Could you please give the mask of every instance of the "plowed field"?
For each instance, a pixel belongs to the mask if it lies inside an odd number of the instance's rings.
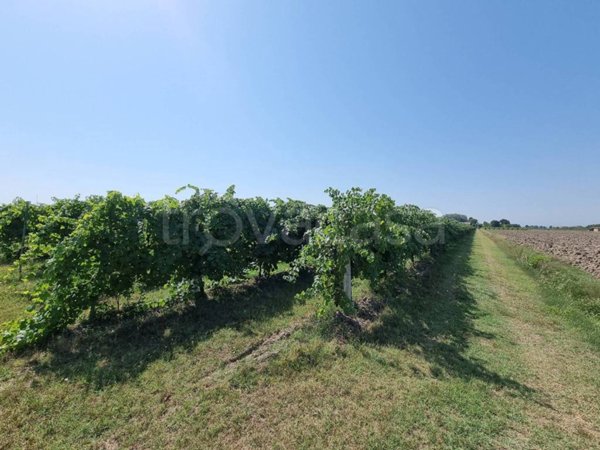
[[[600,278],[600,233],[588,231],[565,231],[543,230],[502,230],[497,232],[513,242],[531,247],[539,251],[549,254],[574,265]]]

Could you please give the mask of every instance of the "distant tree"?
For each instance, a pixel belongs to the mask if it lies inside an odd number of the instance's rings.
[[[448,214],[444,215],[444,217],[450,219],[455,220],[459,222],[465,222],[463,223],[469,222],[469,218],[465,215],[456,213],[450,213],[452,214]]]
[[[488,228],[490,227],[490,223],[486,221],[483,222],[483,226],[484,228]]]
[[[505,219],[502,219],[498,222],[502,225],[507,225],[507,226],[511,224],[509,220]]]
[[[472,227],[473,226],[477,226],[478,224],[478,220],[472,217],[471,218],[470,216],[468,220]]]
[[[493,220],[490,222],[490,226],[493,228],[498,228],[502,225],[501,224],[498,220]]]

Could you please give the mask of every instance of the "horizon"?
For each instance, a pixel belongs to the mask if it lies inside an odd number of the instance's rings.
[[[483,220],[461,212],[443,212],[433,209],[428,209],[439,217],[447,215],[464,215],[465,217],[477,219],[480,225],[496,220],[497,221],[505,219],[509,220],[511,225],[516,225],[522,228],[529,227],[564,228],[587,228],[598,224],[594,223],[569,225],[564,225],[519,223],[505,217],[497,217]],[[167,196],[175,198],[181,201],[187,196],[185,189],[193,185],[189,184],[180,187],[171,194],[166,194],[156,198],[146,198],[139,193],[130,194],[126,193],[121,193],[132,197],[139,196],[148,202],[159,200]],[[47,204],[63,198],[52,196],[49,201],[44,201],[25,199],[21,197],[16,197],[10,201],[15,201],[20,199],[35,204]],[[78,193],[70,197],[63,197],[66,198],[80,197],[84,199],[90,196],[98,195],[105,196],[110,192],[121,192],[114,190],[110,190],[101,194],[92,194],[84,196]],[[330,200],[325,202],[316,203],[306,202],[316,206],[321,205],[329,207],[331,204]],[[214,191],[219,194],[223,194],[225,190],[221,192],[205,187],[198,187],[202,190],[206,189]],[[272,197],[260,196],[270,201],[276,200],[278,198]],[[288,197],[282,199],[304,201],[303,199]],[[236,197],[241,198],[251,198],[239,196],[236,188]],[[177,192],[181,190],[184,194]],[[395,202],[400,206],[403,204]],[[405,205],[411,203],[403,203]],[[360,188],[364,191],[366,189]]]
[[[90,2],[82,6],[65,0],[46,4],[10,1],[0,6],[0,53],[6,65],[0,78],[0,159],[6,169],[0,185],[0,202],[7,203],[17,197],[46,203],[53,197],[103,195],[111,189],[153,200],[172,194],[185,182],[222,192],[232,184],[240,197],[291,198],[329,205],[325,188],[373,187],[402,204],[473,216],[481,222],[504,218],[521,225],[582,226],[600,223],[600,129],[600,61],[594,57],[600,49],[600,3],[540,2],[384,2],[375,7],[359,3],[196,3],[181,1]]]

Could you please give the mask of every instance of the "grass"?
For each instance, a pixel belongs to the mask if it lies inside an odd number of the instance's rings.
[[[32,288],[32,283],[25,280],[19,281],[17,276],[13,267],[9,265],[0,265],[0,323],[16,319],[22,316],[24,310],[29,304],[26,292]]]
[[[584,339],[600,350],[600,280],[590,274],[557,259],[524,246],[515,244],[496,234],[487,234],[507,255],[515,260],[538,281],[543,291],[543,296],[548,312],[561,317],[580,331]]]
[[[328,321],[315,319],[316,299],[299,304],[293,297],[308,281],[292,286],[278,276],[261,282],[248,282],[221,289],[200,308],[186,307],[73,329],[51,341],[47,347],[4,359],[0,366],[0,448],[182,448],[264,447],[303,448],[595,448],[600,440],[599,355],[565,317],[548,314],[543,285],[486,235],[479,233],[450,250],[427,276],[424,285],[409,277],[391,291],[381,314],[362,335],[341,337],[332,331]],[[356,295],[375,296],[364,283],[358,283]],[[0,288],[3,299],[12,287],[4,283]]]

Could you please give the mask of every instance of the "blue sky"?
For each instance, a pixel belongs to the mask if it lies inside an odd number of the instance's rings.
[[[515,222],[561,225],[600,223],[600,1],[576,1],[281,1],[87,0],[5,0],[0,4],[0,143],[0,203],[19,197],[41,201],[64,196],[96,194],[113,189],[154,199],[189,183],[222,191],[234,183],[240,196],[290,197],[326,203],[325,187],[374,187],[399,201],[447,212],[462,212],[484,220],[505,217]]]

